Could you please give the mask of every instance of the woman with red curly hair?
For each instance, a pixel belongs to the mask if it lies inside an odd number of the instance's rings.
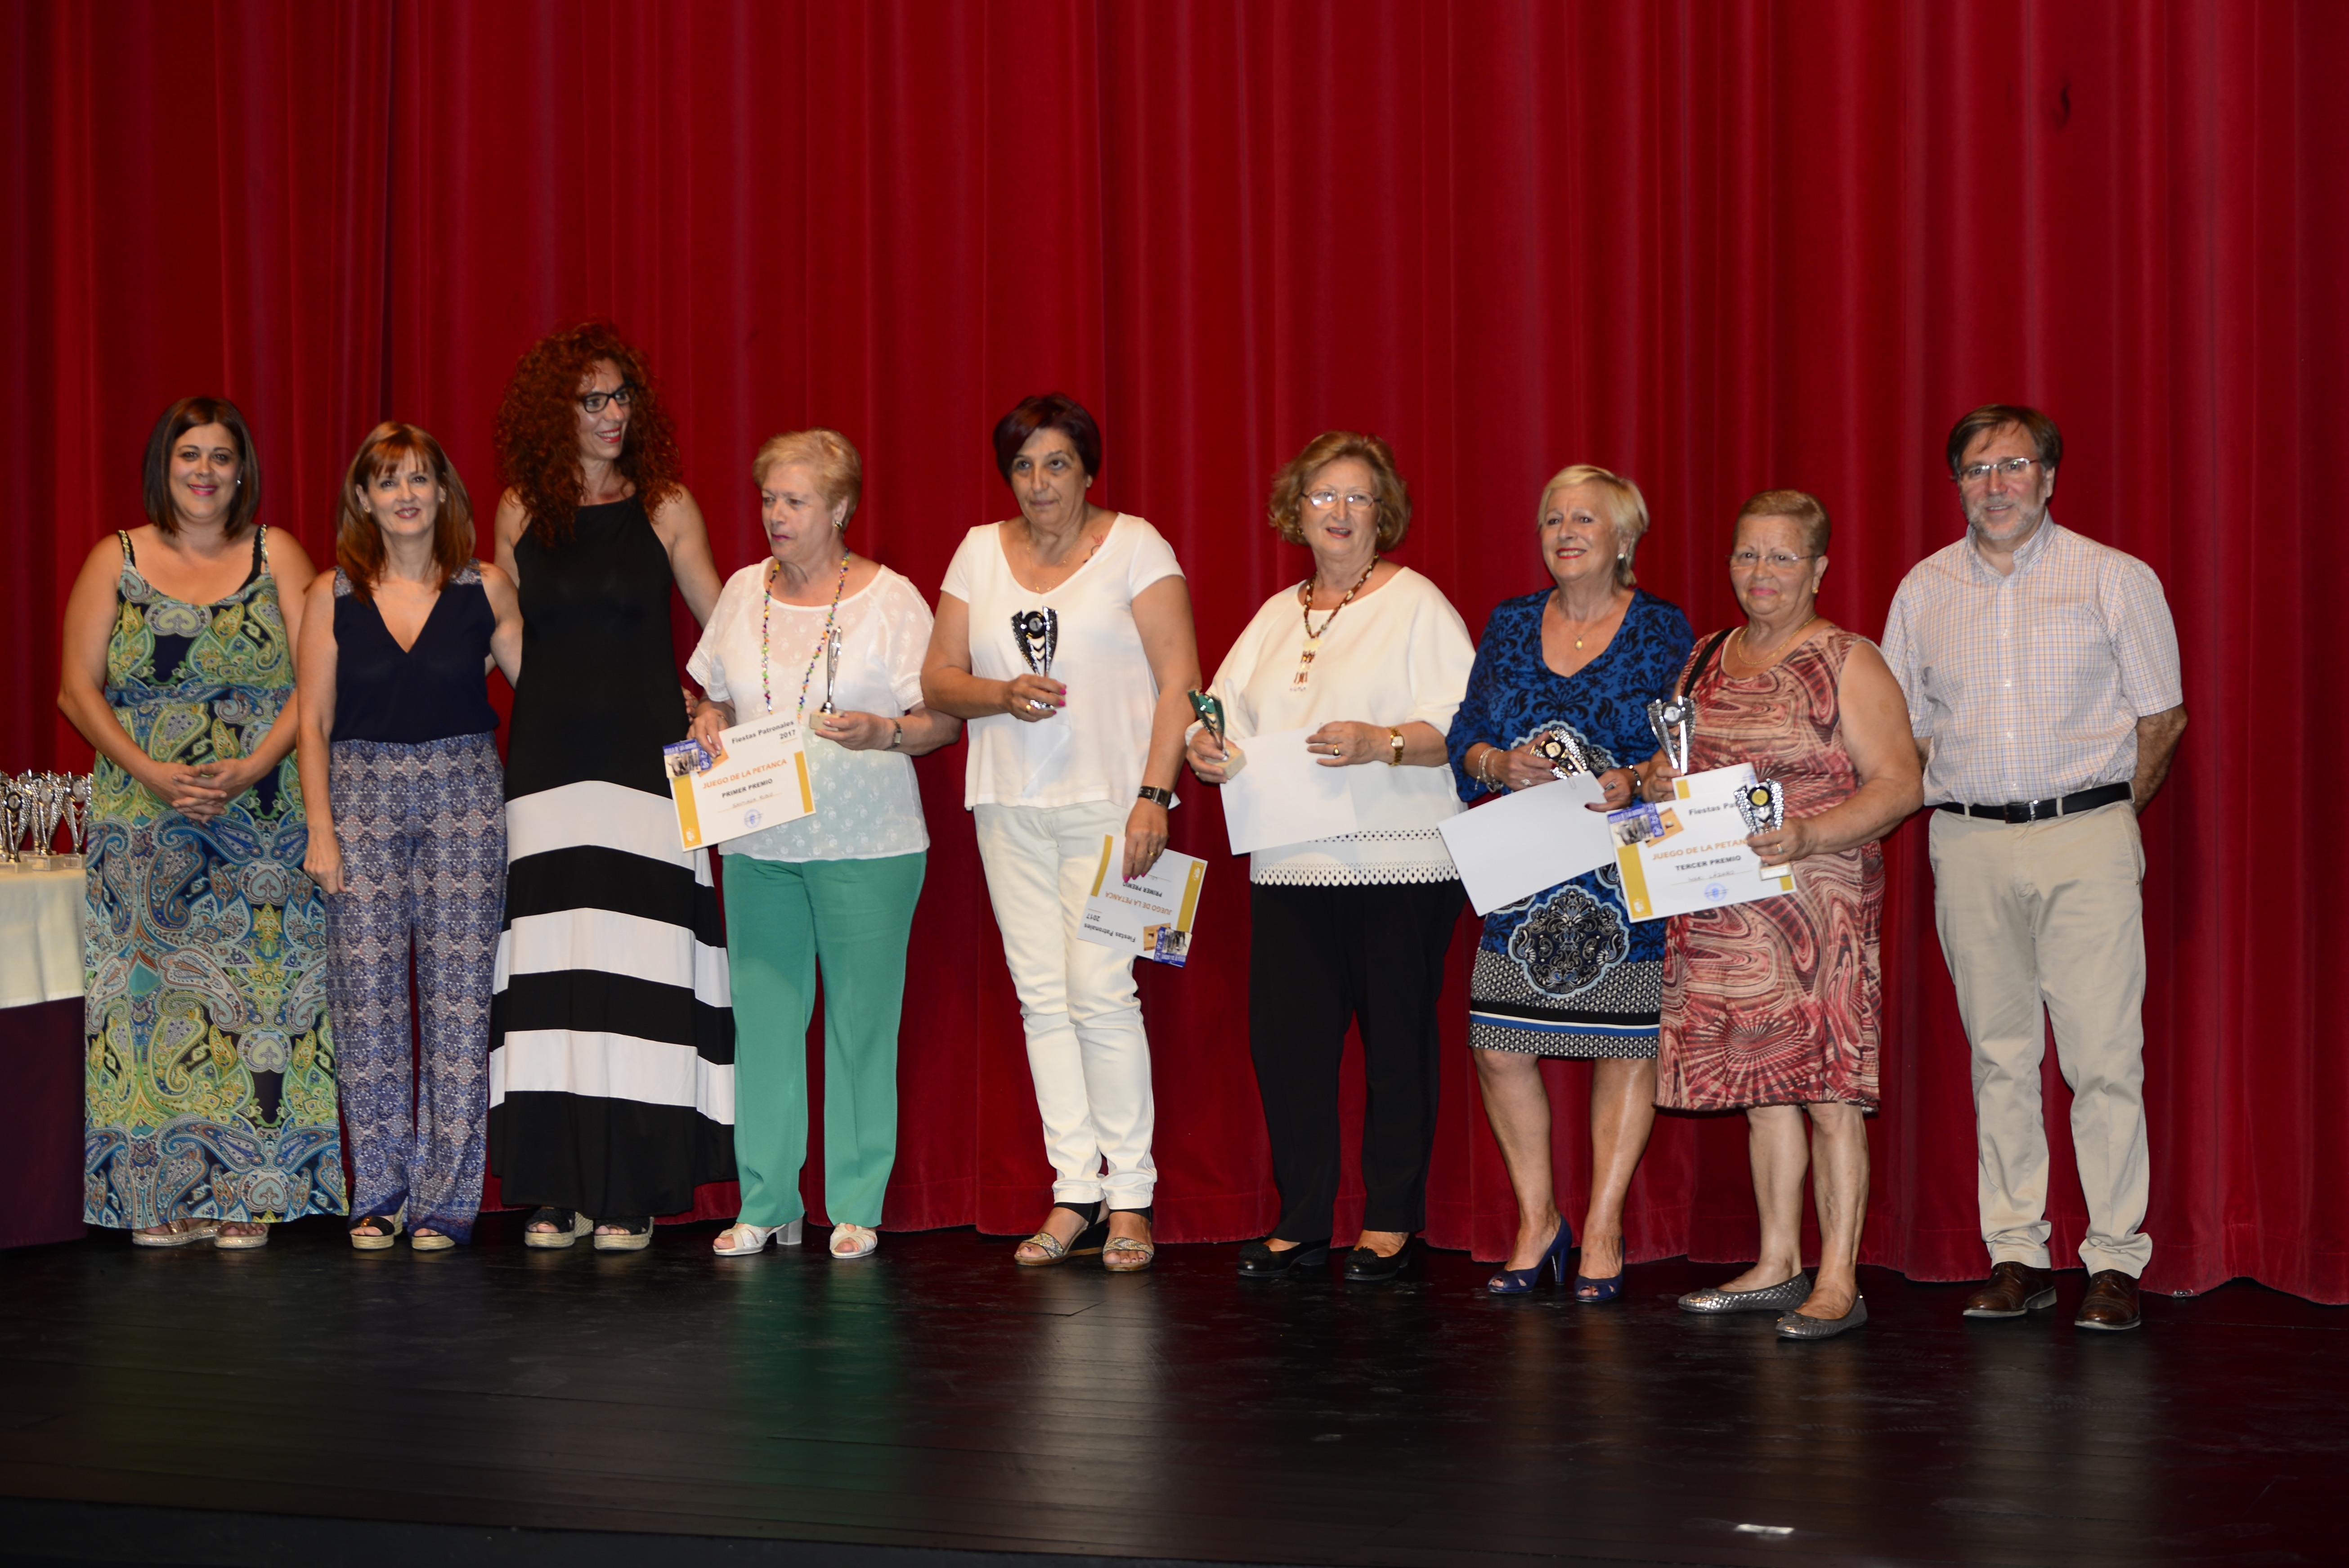
[[[590,323],[553,333],[523,355],[497,414],[496,442],[506,490],[495,514],[496,563],[516,582],[525,627],[505,773],[509,872],[491,1031],[490,1154],[508,1202],[537,1205],[524,1230],[527,1245],[565,1248],[592,1227],[598,1250],[634,1251],[649,1243],[653,1215],[690,1208],[696,1184],[732,1178],[732,1025],[717,899],[706,852],[681,851],[660,752],[688,731],[670,629],[672,584],[699,624],[708,620],[721,588],[698,508],[681,482],[677,441],[640,356],[606,324]]]

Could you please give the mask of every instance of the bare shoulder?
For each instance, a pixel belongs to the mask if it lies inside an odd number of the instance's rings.
[[[501,496],[493,516],[493,536],[499,543],[510,545],[519,538],[527,524],[527,511],[518,492],[510,487]]]
[[[86,555],[81,571],[83,575],[103,575],[110,580],[128,562],[120,536],[109,534],[94,542]],[[130,536],[133,551],[150,540],[155,531],[150,524],[127,531]]]
[[[493,607],[502,611],[517,603],[517,588],[513,578],[492,562],[478,562],[476,565],[482,588]]]
[[[703,515],[689,490],[680,484],[664,497],[649,514],[651,522],[657,535],[667,543],[673,542],[681,537],[706,531]]]
[[[304,593],[313,608],[330,608],[334,598],[336,573],[331,570],[316,573]]]
[[[317,574],[316,567],[301,542],[288,532],[273,529],[264,546],[272,572],[286,582],[298,582],[306,590]]]

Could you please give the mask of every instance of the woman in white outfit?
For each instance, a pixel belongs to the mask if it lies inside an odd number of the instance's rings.
[[[994,451],[1020,515],[970,530],[947,573],[921,684],[929,708],[970,721],[966,795],[1023,1020],[1048,1155],[1055,1168],[1052,1207],[1040,1228],[1016,1250],[1016,1263],[1038,1267],[1095,1253],[1116,1273],[1150,1266],[1154,1109],[1147,1039],[1132,973],[1133,955],[1079,940],[1080,917],[1106,837],[1123,838],[1122,873],[1144,874],[1164,851],[1197,660],[1188,590],[1171,548],[1147,521],[1093,504],[1087,497],[1102,459],[1099,431],[1087,411],[1062,394],[1026,398],[996,426]]]

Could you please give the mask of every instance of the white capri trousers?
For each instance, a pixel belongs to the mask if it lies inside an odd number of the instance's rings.
[[[1055,1171],[1054,1202],[1087,1205],[1105,1198],[1113,1210],[1141,1209],[1151,1205],[1156,1174],[1151,1153],[1154,1112],[1148,1043],[1133,975],[1133,955],[1079,939],[1081,914],[1101,858],[1103,835],[1122,839],[1131,803],[1098,800],[1052,808],[981,804],[974,808],[976,836],[1011,977],[1019,1000],[1047,1152]]]

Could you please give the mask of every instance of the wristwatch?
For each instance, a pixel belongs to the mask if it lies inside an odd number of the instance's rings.
[[[1387,760],[1389,766],[1400,766],[1404,761],[1405,739],[1400,727],[1393,727],[1389,730],[1391,750]]]
[[[1174,792],[1170,789],[1145,785],[1140,787],[1137,792],[1137,799],[1154,803],[1170,810],[1174,802]]]
[[[903,739],[902,721],[893,720],[893,731],[891,739],[884,749],[895,750],[900,747]]]

